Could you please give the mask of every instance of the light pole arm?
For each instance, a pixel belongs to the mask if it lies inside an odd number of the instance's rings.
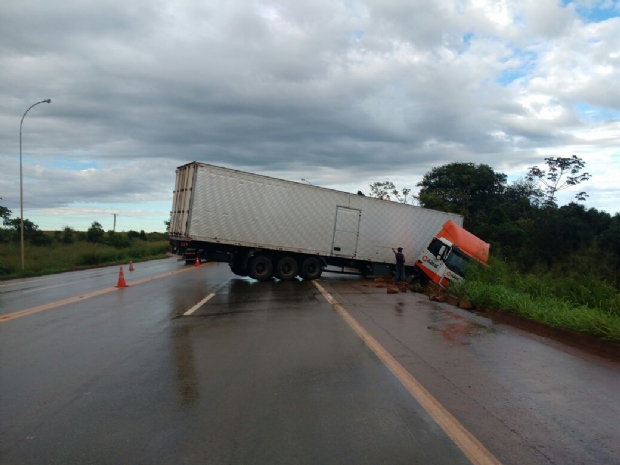
[[[21,139],[22,127],[23,121],[25,117],[29,110],[33,108],[35,106],[42,103],[51,103],[51,99],[45,99],[30,106],[25,112],[22,117],[20,124],[20,148],[21,146]]]

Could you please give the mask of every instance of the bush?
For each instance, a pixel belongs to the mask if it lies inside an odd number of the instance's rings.
[[[102,242],[104,235],[104,231],[100,223],[94,221],[91,226],[86,233],[86,239],[90,242],[94,243],[98,243]]]
[[[556,326],[575,330],[620,343],[620,295],[614,286],[591,274],[558,275],[543,271],[536,273],[521,274],[516,271],[516,266],[501,260],[492,260],[492,268],[485,268],[476,264],[468,268],[467,280],[450,287],[451,292],[464,296],[480,308],[506,311]]]
[[[123,259],[124,254],[116,252],[96,252],[92,253],[87,253],[83,254],[78,258],[77,262],[77,266],[93,266],[105,264],[110,263]]]
[[[10,273],[14,271],[7,265],[6,265],[2,262],[0,262],[0,276],[2,276],[10,274]]]
[[[64,244],[70,244],[74,242],[74,231],[71,227],[67,226],[66,225],[63,229],[61,238],[61,242]]]
[[[53,244],[53,238],[45,234],[42,231],[36,230],[31,233],[30,241],[29,242],[34,245],[44,246]]]
[[[10,242],[13,236],[13,231],[8,229],[0,228],[0,243],[6,243]]]
[[[109,231],[107,236],[104,241],[105,244],[116,248],[127,248],[131,246],[131,242],[126,236],[119,234],[114,233],[113,231]]]
[[[147,239],[149,242],[153,241],[168,241],[169,237],[168,233],[151,232],[147,234]]]

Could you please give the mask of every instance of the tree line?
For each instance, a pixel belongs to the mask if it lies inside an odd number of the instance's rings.
[[[131,230],[125,233],[119,233],[112,230],[106,232],[100,223],[96,221],[85,231],[78,231],[67,225],[61,230],[57,230],[50,234],[43,231],[34,222],[24,218],[24,240],[30,244],[40,246],[49,246],[55,243],[69,245],[79,241],[103,244],[118,248],[129,248],[133,240],[152,241],[168,240],[168,235],[164,233],[137,231]],[[7,207],[0,206],[0,216],[3,226],[0,230],[0,243],[20,242],[21,238],[21,218],[11,218],[12,212]]]
[[[558,272],[572,274],[593,274],[609,282],[620,284],[620,214],[613,215],[593,208],[586,208],[582,203],[589,195],[584,191],[578,192],[570,203],[560,206],[557,201],[557,192],[590,180],[591,174],[584,172],[585,162],[574,155],[570,157],[545,157],[545,167],[532,166],[523,179],[508,184],[506,174],[494,171],[489,165],[455,162],[431,169],[417,185],[420,189],[416,199],[420,206],[463,215],[465,228],[492,245],[492,255],[511,262],[521,271]],[[411,190],[399,190],[389,181],[372,183],[370,196],[390,200],[403,201]]]

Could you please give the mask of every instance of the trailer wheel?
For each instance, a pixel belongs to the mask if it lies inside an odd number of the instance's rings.
[[[300,274],[304,279],[311,280],[317,279],[321,276],[323,269],[323,265],[321,261],[317,258],[313,257],[308,257],[302,262]]]
[[[280,259],[277,263],[275,271],[275,274],[277,278],[283,281],[293,280],[298,274],[298,265],[295,259],[289,256],[285,256]]]
[[[262,255],[251,258],[248,268],[248,274],[250,277],[259,281],[265,281],[271,278],[273,273],[273,265],[271,260],[268,256]]]

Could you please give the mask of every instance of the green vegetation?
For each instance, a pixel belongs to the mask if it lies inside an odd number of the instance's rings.
[[[126,233],[119,233],[112,231],[105,232],[98,222],[94,222],[86,232],[75,231],[69,226],[64,227],[62,231],[44,232],[28,220],[24,219],[24,235],[26,243],[25,270],[21,271],[20,219],[11,219],[9,209],[0,210],[5,228],[0,229],[0,278],[10,278],[43,275],[96,266],[124,263],[164,257],[169,248],[167,234],[130,231]]]
[[[620,342],[620,294],[616,287],[591,274],[573,274],[560,277],[553,272],[522,274],[507,262],[495,259],[491,263],[492,269],[474,265],[468,272],[467,281],[451,286],[450,291],[471,300],[478,308],[506,311],[555,326],[574,330],[613,342]]]
[[[555,326],[575,330],[607,340],[620,342],[620,214],[612,215],[592,208],[588,209],[578,202],[587,199],[584,191],[575,195],[576,202],[558,207],[556,193],[589,180],[591,176],[582,172],[586,163],[574,155],[569,158],[554,157],[546,158],[544,170],[536,166],[530,168],[525,179],[508,184],[504,174],[494,172],[489,166],[466,163],[455,163],[432,169],[417,186],[421,187],[418,199],[422,206],[463,214],[466,228],[491,244],[491,268],[474,267],[468,272],[467,281],[451,290],[467,297],[478,307],[510,312]]]
[[[506,174],[495,172],[488,164],[454,163],[432,168],[417,185],[420,189],[417,198],[420,206],[464,215],[464,227],[491,245],[491,269],[473,268],[467,274],[467,281],[451,290],[466,296],[478,307],[510,312],[556,326],[575,330],[620,343],[620,214],[613,215],[580,204],[588,197],[586,192],[578,192],[571,203],[561,206],[557,205],[557,193],[590,180],[591,176],[585,172],[585,162],[574,155],[566,158],[552,157],[544,159],[544,168],[530,167],[524,179],[508,183]],[[375,182],[371,187],[370,196],[387,199],[393,186]]]

